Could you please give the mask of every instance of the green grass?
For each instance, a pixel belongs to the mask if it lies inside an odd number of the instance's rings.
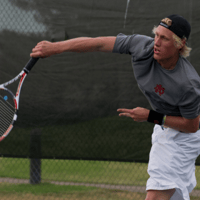
[[[97,188],[93,187],[75,186],[56,185],[48,183],[42,183],[38,185],[22,184],[14,184],[2,183],[4,184],[0,184],[0,193],[30,193],[36,195],[41,195],[49,193],[59,193],[82,192],[86,192],[94,190],[97,190]]]
[[[42,159],[41,172],[43,182],[44,181],[57,181],[76,182],[97,183],[125,185],[145,186],[147,180],[149,176],[147,173],[147,164],[143,163],[131,163],[121,162],[87,161],[65,160],[56,160]],[[30,159],[6,158],[0,158],[0,177],[6,177],[24,179],[30,179]],[[197,186],[196,188],[200,189],[200,166],[196,166],[196,170]]]
[[[47,182],[54,181],[77,182],[113,184],[120,185],[124,185],[145,186],[147,180],[149,176],[147,173],[147,164],[143,163],[136,163],[114,162],[92,161],[58,160],[53,160],[43,159],[42,161],[41,170],[42,180]],[[0,177],[6,177],[24,179],[30,179],[30,159],[6,158],[0,158]],[[200,189],[200,166],[196,166],[197,189]]]
[[[141,200],[145,198],[146,194],[142,193],[136,193],[132,192],[115,190],[96,188],[92,187],[76,186],[68,186],[54,185],[46,183],[42,183],[44,184],[37,185],[17,184],[19,185],[9,184],[0,184],[0,193],[1,199],[12,200],[10,199],[21,200],[29,199],[34,200],[41,200],[45,199],[52,200],[54,199],[59,200],[63,199],[68,200],[83,200],[87,199],[96,200],[133,200],[131,199],[137,200]]]
[[[43,181],[63,181],[78,182],[97,183],[112,184],[133,185],[144,186],[148,178],[147,169],[147,164],[137,163],[112,162],[94,161],[83,161],[55,160],[51,160],[43,159],[41,168]],[[29,179],[30,175],[29,169],[30,167],[30,163],[29,159],[0,158],[0,177],[7,177],[25,179]]]
[[[93,187],[57,185],[49,183],[52,181],[80,182],[91,183],[96,183],[132,185],[145,185],[147,175],[141,174],[146,172],[146,164],[133,163],[113,162],[94,161],[52,160],[42,159],[42,183],[38,185],[4,183],[0,183],[0,196],[4,199],[13,199],[18,200],[29,199],[33,200],[48,199],[80,200],[88,199],[95,200],[130,200],[134,199],[137,200],[144,199],[146,195],[145,193],[132,192],[97,188]],[[29,159],[7,158],[0,158],[0,177],[7,177],[21,179],[29,179],[30,175],[29,176],[30,161]]]
[[[127,200],[141,200],[145,199],[146,194],[144,193],[132,192],[116,190],[96,188],[94,187],[74,186],[52,185],[54,184],[44,183],[38,185],[22,184],[15,184],[1,183],[0,186],[0,193],[1,199],[12,200],[10,199],[20,200],[29,199],[34,200],[51,199],[62,200],[60,199],[71,200],[83,200],[87,199],[96,200],[122,200],[120,199]],[[200,198],[198,197],[193,197],[192,195],[191,200],[196,200]]]

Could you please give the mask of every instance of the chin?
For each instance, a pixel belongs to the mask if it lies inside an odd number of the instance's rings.
[[[165,60],[165,58],[164,57],[160,55],[154,54],[154,59],[158,61]]]
[[[161,59],[160,56],[159,56],[155,54],[154,55],[154,59],[156,60],[160,60]]]

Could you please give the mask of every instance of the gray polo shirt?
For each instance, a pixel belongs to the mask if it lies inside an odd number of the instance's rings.
[[[153,51],[154,43],[154,38],[149,37],[141,35],[133,35],[127,36],[123,34],[119,34],[117,38],[114,46],[113,53],[130,54],[132,57],[132,64],[135,78],[137,82],[139,87],[150,103],[153,110],[166,115],[177,116],[183,116],[184,118],[191,119],[196,118],[200,113],[200,80],[199,76],[194,68],[187,59],[180,56],[178,62],[173,70],[167,70],[160,66],[160,64],[153,58],[154,50]]]

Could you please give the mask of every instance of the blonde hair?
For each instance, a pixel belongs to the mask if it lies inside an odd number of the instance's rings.
[[[191,53],[192,48],[189,47],[185,44],[180,50],[180,55],[186,58],[186,57],[190,56],[190,51]],[[175,34],[173,35],[174,43],[174,44],[176,48],[180,48],[182,45],[183,40],[187,41],[186,40],[188,39],[184,38],[182,39]],[[154,27],[152,31],[154,35],[156,32],[157,26],[154,26]]]

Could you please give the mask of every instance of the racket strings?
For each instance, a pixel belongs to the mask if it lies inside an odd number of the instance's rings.
[[[0,98],[0,136],[2,136],[7,130],[11,124],[12,124],[15,112],[15,107],[8,102],[3,99],[1,95]]]

